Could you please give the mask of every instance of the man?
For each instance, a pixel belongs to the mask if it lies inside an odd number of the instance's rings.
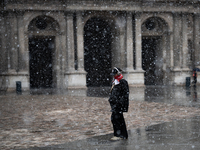
[[[123,80],[123,76],[121,72],[122,71],[120,68],[114,67],[111,74],[114,78],[113,79],[113,84],[111,90],[109,101],[111,108],[112,115],[111,116],[111,121],[113,125],[114,133],[114,137],[110,139],[113,140],[127,139],[128,137],[128,132],[127,134],[126,124],[123,116],[123,112],[128,112],[129,100],[129,88],[128,83],[124,78]]]

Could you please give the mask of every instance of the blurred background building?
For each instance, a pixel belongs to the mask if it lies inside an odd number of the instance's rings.
[[[128,81],[130,85],[136,86],[153,85],[184,85],[186,81],[186,77],[192,77],[192,70],[195,68],[200,68],[200,53],[199,49],[200,39],[200,2],[196,0],[96,0],[12,0],[2,0],[0,3],[0,71],[0,84],[10,90],[15,89],[16,81],[21,81],[23,90],[38,89],[43,89],[47,88],[58,90],[105,86],[109,86],[112,79],[110,75],[111,70],[115,65],[123,70],[123,74]]]

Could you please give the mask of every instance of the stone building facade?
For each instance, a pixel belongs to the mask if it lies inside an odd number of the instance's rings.
[[[200,55],[199,47],[200,41],[200,9],[199,11],[200,2],[193,0],[189,1],[183,0],[144,0],[140,1],[136,0],[75,0],[71,1],[63,0],[5,0],[1,2],[0,25],[0,73],[1,85],[7,85],[8,89],[15,89],[16,81],[21,81],[23,89],[27,90],[32,89],[48,88],[59,89],[85,88],[89,86],[108,86],[111,80],[109,73],[114,66],[120,67],[124,71],[124,75],[130,85],[136,86],[153,85],[184,85],[186,77],[192,77],[192,69],[200,67],[199,59]]]

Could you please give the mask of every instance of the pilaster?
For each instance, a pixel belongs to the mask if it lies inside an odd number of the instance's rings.
[[[120,63],[118,66],[123,69],[127,68],[126,67],[126,23],[127,25],[126,15],[125,13],[121,13],[119,16],[120,23],[118,24],[119,26],[119,41],[120,39],[119,43],[120,41],[119,45],[120,43],[120,50],[119,48],[120,55],[119,53],[120,58],[118,58]]]
[[[75,36],[73,34],[74,30],[73,29],[73,17],[71,13],[70,12],[67,16],[67,26],[68,38],[67,42],[68,48],[68,67],[65,79],[67,81],[68,85],[68,89],[81,88],[86,88],[86,73],[84,69],[84,41],[83,36],[84,32],[83,30],[84,28],[83,23],[82,12],[80,11],[81,12],[76,12],[76,15],[77,35],[75,40],[77,40],[77,54],[78,68],[79,69],[75,70],[75,62],[74,49],[75,51],[74,44],[74,38]],[[71,37],[68,36],[70,35]]]
[[[173,44],[174,50],[174,70],[180,70],[181,66],[181,62],[182,48],[182,18],[180,13],[175,13],[174,16],[174,46]]]
[[[84,31],[83,18],[82,13],[83,12],[79,11],[75,14],[77,15],[76,21],[77,19],[77,50],[78,66],[78,71],[81,72],[85,72],[84,69],[84,43],[83,39],[84,41],[83,36],[84,32],[83,29]]]
[[[75,58],[74,54],[75,56],[74,41],[74,27],[73,18],[73,14],[72,12],[68,12],[67,15],[66,19],[67,25],[67,66],[66,71],[69,72],[74,72],[75,70]]]
[[[183,53],[182,58],[182,68],[187,69],[189,70],[188,63],[190,62],[188,62],[190,58],[189,59],[188,50],[188,27],[187,18],[187,14],[185,13],[186,14],[182,14],[182,26],[183,24],[182,33],[182,40],[183,38],[182,45],[182,55]]]
[[[28,70],[29,66],[28,68],[29,64],[29,51],[25,49],[25,38],[26,38],[28,37],[25,37],[24,22],[24,14],[23,12],[19,12],[17,13],[18,27],[18,43],[19,55],[18,68],[19,66],[18,70],[21,72],[26,72],[28,74],[29,71]]]
[[[1,59],[0,64],[0,73],[4,72],[5,70],[4,71],[5,67],[5,63],[4,65],[5,61],[4,58],[5,60],[5,50],[4,46],[5,48],[4,44],[5,42],[4,41],[5,37],[4,39],[5,34],[5,30],[4,19],[3,15],[0,14],[0,18],[1,20],[0,24],[1,28],[0,33],[0,61]]]
[[[169,32],[169,36],[170,50],[170,69],[172,70],[174,67],[174,43],[173,45],[174,34],[171,32]]]
[[[133,71],[133,56],[134,58],[133,53],[133,22],[132,18],[133,20],[132,12],[128,12],[127,15],[127,26],[126,30],[127,34],[126,32],[127,36],[126,47],[127,48],[126,52],[127,60],[127,69],[125,70],[129,71]]]
[[[194,61],[193,59],[194,63],[193,61],[195,67],[200,67],[200,59],[199,55],[200,55],[199,49],[200,37],[200,14],[194,14],[194,52],[195,50],[194,55]]]
[[[7,66],[7,70],[8,72],[12,72],[13,70],[11,68],[11,59],[12,61],[11,54],[12,56],[11,51],[11,46],[12,48],[11,43],[12,43],[11,40],[12,36],[11,38],[12,28],[12,22],[11,24],[12,20],[12,13],[11,15],[10,11],[6,17],[6,25],[5,23],[6,27],[5,25],[6,29],[6,43],[7,57],[7,64],[8,62]]]
[[[124,74],[124,75],[128,82],[130,86],[144,86],[144,72],[142,69],[142,46],[141,42],[142,38],[141,33],[141,15],[140,13],[136,13],[134,19],[136,20],[134,22],[133,17],[131,12],[130,11],[127,15],[127,44],[126,42],[127,50],[127,68],[125,73]],[[134,70],[133,66],[134,58],[135,58],[136,68]],[[135,57],[134,56],[134,51],[133,42],[135,42]],[[136,33],[135,34],[135,35],[132,34]],[[135,38],[133,37],[134,35],[135,37]],[[135,39],[135,41],[132,40]],[[134,25],[133,22],[135,23]]]
[[[174,16],[174,37],[173,41],[174,41],[173,45],[174,49],[173,53],[174,53],[173,57],[174,61],[173,72],[172,74],[173,78],[173,83],[176,85],[184,85],[186,81],[186,77],[190,77],[190,74],[191,72],[188,66],[188,31],[187,18],[187,14],[185,13],[175,13]]]
[[[135,44],[136,58],[135,57],[136,61],[135,61],[136,63],[136,70],[141,70],[142,72],[142,40],[141,25],[141,15],[140,13],[136,13],[135,16]]]
[[[10,13],[9,19],[10,27],[9,25],[10,29],[10,33],[9,44],[10,42],[9,51],[9,58],[10,66],[8,72],[10,72],[14,73],[18,71],[18,49],[17,47],[18,43],[17,39],[18,41],[17,32],[17,19],[15,14],[14,13]]]

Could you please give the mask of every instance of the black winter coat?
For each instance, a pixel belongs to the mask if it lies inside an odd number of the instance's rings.
[[[119,84],[115,85],[112,90],[110,96],[109,100],[108,100],[110,104],[111,108],[111,111],[114,112],[128,112],[129,102],[129,88],[128,83],[125,79],[121,79]]]

